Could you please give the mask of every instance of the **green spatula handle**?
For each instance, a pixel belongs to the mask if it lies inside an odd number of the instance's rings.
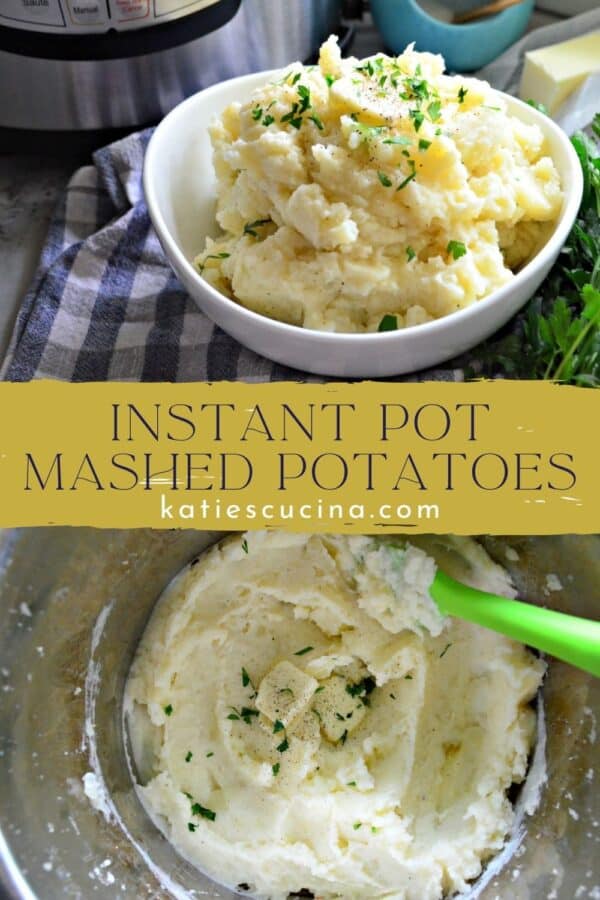
[[[429,592],[442,613],[464,619],[503,634],[539,650],[550,654],[600,678],[600,622],[588,620],[483,592],[464,585],[438,570]]]

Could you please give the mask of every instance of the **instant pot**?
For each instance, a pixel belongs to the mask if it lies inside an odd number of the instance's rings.
[[[146,814],[134,791],[122,725],[122,701],[125,679],[139,640],[158,596],[176,573],[221,535],[206,532],[134,530],[116,531],[61,527],[0,531],[0,896],[12,900],[163,900],[174,897],[232,900],[235,894],[209,880],[177,854]],[[542,694],[546,726],[540,728],[538,750],[547,760],[547,778],[537,807],[512,836],[511,853],[495,861],[463,900],[590,900],[600,891],[600,795],[596,734],[600,703],[600,680],[551,659]],[[596,619],[600,563],[600,537],[566,537],[486,539],[486,550],[511,572],[522,598]],[[442,562],[450,574],[459,562],[449,557]]]
[[[218,81],[260,70],[282,67],[295,60],[306,61],[313,57],[322,41],[333,31],[347,40],[351,31],[341,28],[344,0],[0,0],[0,128],[61,131],[128,128],[156,121],[188,95]]]

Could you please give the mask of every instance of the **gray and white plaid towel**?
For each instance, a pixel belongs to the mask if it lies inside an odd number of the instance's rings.
[[[172,273],[152,227],[143,196],[141,178],[143,159],[151,130],[132,135],[95,153],[92,164],[76,171],[53,218],[34,282],[23,302],[0,376],[18,382],[42,377],[70,381],[149,381],[240,380],[244,381],[319,380],[271,362],[242,347],[209,320],[194,304]],[[564,39],[599,27],[597,11],[532,33],[481,74],[501,88],[514,88],[524,49]],[[441,369],[425,371],[407,380],[462,380],[461,361]]]
[[[19,314],[3,371],[4,379],[22,381],[34,378],[51,378],[70,381],[234,379],[244,374],[251,378],[268,379],[273,369],[268,362],[244,350],[209,321],[190,300],[169,267],[149,219],[142,191],[141,176],[144,153],[152,131],[148,130],[130,136],[95,153],[93,166],[81,167],[72,178],[52,220],[36,277]]]

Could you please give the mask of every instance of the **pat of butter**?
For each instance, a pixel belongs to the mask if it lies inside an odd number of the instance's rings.
[[[317,717],[324,736],[332,743],[336,744],[355,729],[360,723],[366,714],[366,705],[358,695],[354,696],[348,692],[349,682],[344,678],[334,675],[322,684],[320,692],[315,695],[312,709]]]
[[[525,63],[520,90],[520,97],[525,100],[534,100],[545,105],[551,114],[555,113],[574,90],[578,88],[589,75],[600,70],[600,30],[590,34],[544,48],[528,52],[525,57]]]
[[[267,673],[261,681],[256,700],[257,709],[272,722],[279,721],[286,727],[303,713],[312,699],[318,686],[318,681],[287,661],[282,661]]]

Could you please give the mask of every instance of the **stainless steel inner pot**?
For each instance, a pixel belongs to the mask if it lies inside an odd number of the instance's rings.
[[[151,873],[154,866],[166,872],[173,890],[192,897],[229,898],[234,894],[206,879],[178,855],[147,818],[132,788],[121,731],[121,699],[124,682],[135,648],[157,598],[176,572],[219,536],[213,533],[138,530],[111,531],[77,528],[49,528],[0,532],[0,685],[0,892],[11,898],[50,900],[57,898],[166,898],[171,894]],[[544,689],[548,736],[548,780],[539,809],[526,822],[526,834],[515,856],[479,895],[484,900],[581,900],[600,896],[600,793],[596,765],[595,722],[600,710],[600,681],[552,660]],[[523,598],[597,619],[600,576],[600,537],[551,537],[483,540],[490,553],[513,573]],[[117,823],[108,821],[93,808],[82,789],[82,777],[90,770],[89,743],[83,742],[86,679],[91,659],[98,690],[94,705],[97,760],[116,811],[138,848],[133,846]],[[556,573],[565,589],[548,591],[547,573]],[[506,558],[507,545],[518,551],[517,561]]]

